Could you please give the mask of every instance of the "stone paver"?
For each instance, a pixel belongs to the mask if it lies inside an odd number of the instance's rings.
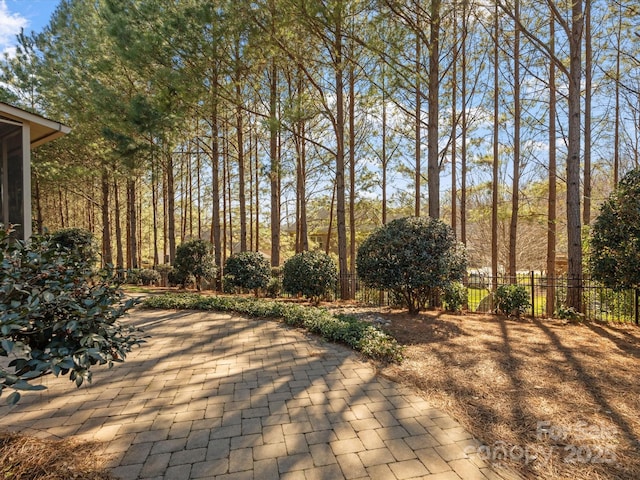
[[[373,367],[345,347],[326,343],[278,323],[210,312],[137,310],[129,319],[150,335],[146,343],[113,369],[95,368],[92,385],[77,389],[65,378],[46,377],[40,381],[49,388],[41,392],[26,392],[19,406],[0,408],[0,429],[18,431],[41,436],[56,435],[104,442],[104,451],[113,474],[124,480],[157,479],[339,479],[382,478],[386,480],[420,478],[437,480],[467,478],[479,479],[514,478],[513,472],[502,472],[465,453],[476,451],[477,442],[456,421],[431,406],[412,390],[376,376]]]

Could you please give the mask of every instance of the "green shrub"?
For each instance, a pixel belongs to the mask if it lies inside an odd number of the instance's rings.
[[[267,285],[266,290],[266,295],[271,298],[275,298],[279,297],[282,291],[282,280],[278,277],[272,277]]]
[[[222,278],[222,292],[228,294],[234,294],[238,293],[238,289],[235,284],[235,282],[232,276],[227,274],[225,274]]]
[[[140,275],[141,269],[135,268],[130,269],[126,270],[124,283],[132,285],[137,285],[141,283],[141,280]]]
[[[194,294],[166,294],[149,297],[144,300],[144,306],[148,308],[179,309],[194,309],[220,311],[230,311],[261,318],[280,318],[288,325],[304,328],[313,333],[321,335],[325,340],[344,343],[372,358],[392,362],[401,362],[403,349],[396,340],[369,323],[350,316],[335,316],[325,309],[280,302],[238,297],[205,297]]]
[[[153,269],[140,269],[138,276],[140,281],[144,286],[156,285],[160,282],[161,276],[159,272]]]
[[[260,252],[247,252],[249,251],[235,254],[229,257],[225,264],[225,276],[229,276],[227,281],[233,285],[242,289],[253,290],[258,294],[258,290],[266,288],[271,277],[271,269],[269,261]]]
[[[335,263],[330,256],[322,252],[305,252],[299,253],[285,262],[283,269],[283,278],[282,283],[284,291],[290,294],[295,295],[301,294],[303,296],[317,302],[335,288],[337,280],[337,268]]]
[[[66,228],[54,232],[51,236],[52,245],[59,245],[62,249],[66,249],[69,253],[69,257],[72,261],[76,261],[80,263],[87,263],[92,266],[97,263],[98,257],[98,248],[94,236],[90,231],[80,228]]]
[[[560,304],[557,309],[555,315],[559,319],[568,320],[572,322],[578,322],[584,320],[584,314],[580,313],[581,312],[576,311],[574,307],[568,307],[564,304]]]
[[[174,268],[172,268],[167,275],[168,282],[170,286],[180,287],[187,288],[195,283],[195,277],[191,274],[180,271]]]
[[[499,286],[494,295],[496,311],[502,312],[504,314],[510,316],[514,315],[517,316],[525,312],[530,305],[529,294],[526,288],[520,285],[509,284]]]
[[[454,312],[460,312],[467,302],[468,289],[460,282],[452,282],[443,289],[443,301],[447,309],[448,310]]]
[[[601,282],[607,287],[619,290],[627,288],[640,288],[640,170],[636,169],[625,175],[610,196],[601,206],[600,213],[593,223],[591,228],[589,265],[593,279]]]
[[[174,268],[175,272],[173,277],[174,283],[179,284],[186,288],[189,284],[192,277],[197,289],[201,290],[203,280],[214,280],[217,272],[217,268],[215,264],[215,260],[212,254],[212,244],[203,240],[192,240],[183,243],[177,247]]]
[[[66,375],[79,386],[85,381],[91,382],[91,366],[98,364],[112,365],[123,360],[134,345],[141,343],[139,336],[133,328],[119,324],[118,319],[134,304],[133,300],[125,300],[112,271],[94,272],[90,257],[83,259],[71,250],[59,248],[50,238],[34,236],[27,242],[14,241],[7,230],[0,229],[0,245],[2,260],[0,267],[0,356],[14,357],[8,365],[13,372],[0,366],[0,394],[7,388],[17,390],[7,397],[8,404],[17,402],[20,396],[18,390],[29,390],[46,388],[31,385],[28,381],[51,372],[55,375]]]
[[[457,243],[452,229],[442,221],[436,219],[420,217],[407,217],[390,222],[374,232],[363,242],[358,251],[356,262],[358,274],[364,284],[370,287],[391,290],[401,297],[411,313],[417,313],[426,306],[430,299],[437,298],[437,293],[452,282],[461,280],[466,268],[466,255],[463,246]]]

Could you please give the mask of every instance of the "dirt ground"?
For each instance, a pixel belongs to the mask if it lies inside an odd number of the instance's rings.
[[[380,366],[380,375],[417,387],[429,401],[455,418],[480,440],[481,445],[469,453],[491,462],[505,462],[527,478],[584,479],[640,479],[640,384],[638,380],[640,349],[640,328],[634,325],[589,323],[575,324],[552,320],[512,319],[491,315],[467,314],[462,316],[429,311],[417,315],[377,309],[358,313],[392,321],[383,328],[406,346],[406,360],[400,365]]]

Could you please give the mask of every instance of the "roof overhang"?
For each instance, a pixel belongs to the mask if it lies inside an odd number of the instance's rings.
[[[34,148],[71,132],[71,128],[63,124],[9,105],[5,103],[0,102],[0,118],[11,123],[16,122],[17,124],[30,123],[31,148]]]

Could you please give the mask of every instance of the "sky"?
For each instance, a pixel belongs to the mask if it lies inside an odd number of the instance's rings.
[[[16,40],[16,36],[23,27],[27,34],[33,31],[38,32],[42,30],[48,23],[51,15],[59,3],[59,0],[0,0],[0,53],[8,52],[10,54],[15,50]]]

